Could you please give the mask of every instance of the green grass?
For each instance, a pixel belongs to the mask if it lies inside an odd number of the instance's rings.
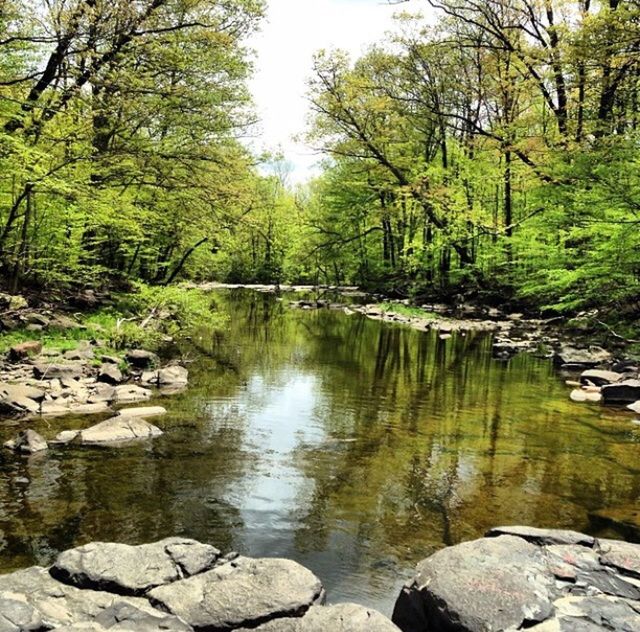
[[[410,306],[400,303],[385,302],[378,305],[378,308],[385,313],[393,313],[412,318],[420,318],[432,320],[437,319],[438,315],[432,312],[427,311],[415,306]]]
[[[48,329],[41,332],[35,332],[20,329],[0,334],[0,353],[5,352],[13,345],[30,340],[40,340],[45,348],[61,351],[75,349],[81,341],[95,339],[104,342],[103,352],[110,355],[119,355],[116,351],[131,348],[144,348],[156,351],[169,338],[192,335],[196,331],[222,329],[226,323],[225,318],[218,312],[211,296],[201,291],[182,288],[178,286],[163,288],[140,286],[135,293],[116,296],[114,306],[102,309],[83,315],[77,328],[60,330]],[[142,323],[150,314],[154,316],[142,327]]]

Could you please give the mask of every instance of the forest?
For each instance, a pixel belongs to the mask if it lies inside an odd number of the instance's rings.
[[[425,17],[407,14],[399,1],[395,28],[356,60],[339,50],[318,51],[308,77],[309,121],[304,140],[322,156],[320,173],[306,184],[290,183],[285,155],[256,155],[247,142],[257,123],[248,86],[253,60],[248,38],[260,27],[265,9],[262,0],[0,0],[0,271],[3,287],[11,293],[34,289],[170,284],[178,280],[279,283],[353,284],[399,297],[466,298],[491,303],[512,300],[530,308],[569,314],[596,309],[609,318],[632,321],[640,308],[640,171],[640,5],[632,0],[424,0]]]

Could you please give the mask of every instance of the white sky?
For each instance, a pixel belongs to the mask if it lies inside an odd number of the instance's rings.
[[[423,0],[411,0],[399,6],[390,5],[384,0],[268,0],[268,12],[260,34],[251,39],[250,44],[257,52],[255,76],[250,85],[261,121],[259,128],[261,135],[255,147],[259,150],[282,150],[286,159],[292,163],[291,182],[302,182],[313,174],[313,165],[320,159],[310,149],[292,138],[304,132],[308,110],[306,82],[311,73],[313,54],[320,49],[340,48],[348,51],[355,59],[371,44],[381,39],[385,32],[393,28],[393,15],[401,10],[428,14],[428,3]]]

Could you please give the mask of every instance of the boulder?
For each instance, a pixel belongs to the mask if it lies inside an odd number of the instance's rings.
[[[151,589],[202,573],[212,568],[220,555],[220,551],[210,545],[202,544],[194,540],[178,538],[169,538],[159,542],[134,546],[112,543],[94,543],[78,547],[60,554],[51,569],[51,575],[59,581],[84,589],[100,590],[122,595],[142,596]]]
[[[324,601],[324,592],[321,582],[312,572],[293,561],[281,559],[251,559],[241,557],[204,573],[151,590],[148,594],[151,603],[163,610],[179,617],[196,629],[224,631],[245,627],[254,628],[273,619],[302,616],[311,606]]]
[[[48,449],[48,444],[44,438],[32,429],[26,429],[28,430],[21,431],[15,439],[8,441],[4,444],[4,447],[26,454],[32,454],[38,452],[43,451]]]
[[[611,371],[592,369],[583,372],[580,377],[581,384],[586,385],[602,386],[619,382],[624,379],[623,375],[619,373]]]
[[[122,417],[118,416],[81,431],[79,435],[79,439],[82,444],[89,445],[95,445],[128,442],[147,439],[154,438],[163,434],[160,429],[142,419],[136,418]]]
[[[90,403],[113,402],[116,398],[116,390],[113,386],[103,383],[97,383],[93,389],[87,401]]]
[[[117,386],[115,389],[115,400],[119,403],[131,403],[148,400],[152,395],[152,391],[136,385],[131,385],[130,384]]]
[[[143,350],[128,350],[125,355],[125,360],[134,367],[140,369],[145,369],[157,365],[159,361],[158,356],[151,352]]]
[[[137,418],[145,418],[165,415],[167,411],[164,407],[158,406],[152,406],[148,407],[126,408],[118,411],[118,417]]]
[[[87,346],[85,347],[81,347],[77,349],[69,350],[64,353],[64,358],[71,361],[75,361],[92,360],[95,355],[93,349]]]
[[[629,404],[640,400],[640,380],[630,379],[613,384],[603,386],[602,391],[603,399],[606,404]]]
[[[600,364],[612,361],[612,355],[608,352],[600,347],[594,346],[590,346],[586,348],[579,348],[572,345],[562,345],[554,357],[557,364],[564,365],[572,365],[578,367],[594,367]]]
[[[14,295],[9,297],[9,304],[8,309],[11,311],[17,311],[28,307],[28,303],[26,299],[19,295]]]
[[[158,375],[158,384],[161,386],[182,386],[188,384],[188,370],[183,367],[175,365],[176,366],[170,366],[159,370]]]
[[[97,378],[98,382],[107,383],[107,384],[116,385],[123,381],[123,376],[117,365],[111,364],[105,364],[101,365]]]
[[[0,384],[0,415],[13,416],[18,416],[26,414],[36,414],[40,411],[41,403],[45,397],[45,393],[39,389],[23,384],[3,384]]]
[[[71,410],[68,404],[63,400],[57,400],[55,401],[44,401],[41,406],[40,411],[41,416],[58,416],[70,414]]]
[[[119,365],[120,363],[120,358],[119,358],[115,356],[106,355],[102,355],[100,359],[102,363]]]
[[[43,364],[36,364],[33,368],[34,376],[38,379],[52,379],[56,378],[60,379],[65,378],[78,379],[82,377],[84,373],[84,365],[81,363],[62,363],[58,364],[54,363],[50,364]]]
[[[29,324],[33,324],[41,326],[42,328],[46,328],[50,324],[50,319],[42,314],[35,312],[24,314],[23,318],[25,322]]]
[[[415,576],[403,589],[394,609],[393,620],[403,632],[416,632],[425,630],[467,632],[531,629],[548,632],[606,629],[620,632],[640,629],[640,545],[597,539],[574,531],[512,527],[499,527],[487,533],[490,537],[450,547],[436,553],[419,564]]]
[[[254,628],[254,632],[396,632],[400,631],[391,621],[375,610],[351,603],[344,603],[331,606],[312,606],[302,618],[279,618]],[[249,628],[241,628],[236,632],[249,632]]]
[[[79,323],[68,316],[63,314],[55,314],[52,318],[49,323],[49,327],[60,330],[67,330],[79,328],[83,328]]]
[[[93,629],[134,630],[142,632],[160,632],[160,630],[190,630],[188,626],[175,617],[159,611],[152,607],[146,599],[116,595],[112,593],[87,589],[80,589],[60,582],[53,578],[46,568],[33,567],[6,575],[0,575],[0,623],[7,616],[11,617],[15,612],[15,604],[7,604],[4,599],[17,600],[32,608],[35,615],[40,617],[45,625],[36,629],[41,630],[56,629],[89,630]],[[138,620],[137,626],[148,616],[158,623],[158,627],[131,627],[124,625],[118,628],[117,619],[125,614],[129,621]]]
[[[637,401],[633,403],[628,405],[627,408],[632,411],[636,413],[640,414],[640,401]]]
[[[13,362],[19,362],[27,358],[38,356],[42,351],[42,342],[33,340],[20,343],[12,346],[9,352],[9,360]]]
[[[81,432],[78,430],[67,430],[61,432],[57,434],[55,438],[51,443],[56,444],[64,445],[70,443],[76,439]]]

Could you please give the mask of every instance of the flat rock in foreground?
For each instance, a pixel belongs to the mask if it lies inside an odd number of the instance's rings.
[[[178,538],[170,538],[159,542],[135,546],[113,543],[93,543],[63,552],[58,557],[51,570],[52,576],[62,582],[78,587],[105,591],[123,595],[142,596],[150,589],[201,573],[213,567],[220,555],[220,551],[209,545],[202,544],[194,540]]]
[[[147,626],[124,626],[120,628],[150,632],[165,630],[188,631],[189,627],[175,617],[159,611],[152,607],[146,599],[120,596],[112,593],[76,588],[56,581],[45,568],[33,567],[7,575],[0,575],[0,625],[7,624],[0,629],[10,631],[23,631],[65,628],[69,626],[94,625],[116,629],[117,619],[126,610],[129,621],[136,619],[140,622],[146,620]],[[21,625],[10,627],[8,621],[16,621],[16,615],[20,616]],[[42,627],[30,627],[23,622],[42,622]],[[155,623],[155,627],[148,624]]]
[[[152,590],[147,594],[152,603],[163,610],[180,617],[197,630],[228,631],[244,627],[254,628],[258,625],[277,618],[302,616],[312,605],[323,602],[324,592],[321,582],[311,571],[293,561],[282,559],[253,559],[241,557],[205,573]]]
[[[608,540],[598,540],[573,531],[540,529],[525,527],[500,527],[489,532],[489,537],[447,548],[436,553],[419,564],[413,580],[404,587],[396,603],[392,620],[405,632],[491,632],[533,629],[539,632],[551,632],[605,630],[627,632],[640,629],[640,545]]]

